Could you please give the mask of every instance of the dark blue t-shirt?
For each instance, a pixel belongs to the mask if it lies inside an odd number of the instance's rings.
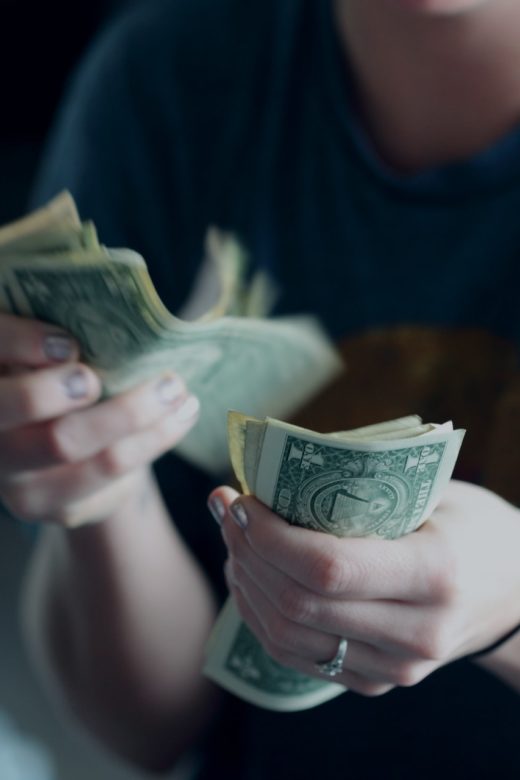
[[[204,234],[209,223],[235,231],[249,250],[254,265],[268,269],[280,288],[278,312],[316,312],[346,356],[349,372],[297,418],[318,430],[338,430],[417,411],[434,422],[450,418],[469,431],[458,474],[485,484],[519,505],[520,376],[519,371],[520,129],[473,158],[412,175],[400,175],[383,164],[357,120],[347,61],[334,28],[330,2],[315,0],[157,0],[120,19],[98,41],[72,84],[43,164],[35,196],[38,204],[65,187],[72,191],[83,217],[95,219],[103,243],[133,247],[144,255],[162,299],[173,312],[183,303],[201,257]],[[422,779],[444,776],[517,778],[520,774],[520,758],[516,747],[520,724],[517,695],[466,661],[439,671],[419,685],[372,701],[350,693],[316,709],[287,716],[266,712],[231,699],[206,751],[204,777],[300,779],[322,777]],[[162,487],[185,536],[221,590],[222,543],[204,508],[209,485],[205,477],[169,455],[157,467]]]

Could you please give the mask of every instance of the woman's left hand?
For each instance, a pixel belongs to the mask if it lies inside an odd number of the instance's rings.
[[[214,511],[220,507],[223,537],[229,552],[226,573],[228,584],[243,619],[275,661],[310,675],[321,677],[315,665],[334,658],[342,636],[349,641],[342,671],[333,680],[363,695],[381,695],[396,686],[412,686],[439,667],[455,659],[487,647],[520,622],[520,568],[517,561],[520,544],[520,511],[489,491],[467,483],[452,481],[440,505],[421,529],[398,540],[389,541],[376,538],[340,538],[291,526],[254,498],[241,496],[227,487],[218,488],[209,498]]]

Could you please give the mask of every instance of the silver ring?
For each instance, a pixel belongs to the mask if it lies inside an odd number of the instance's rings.
[[[348,644],[348,640],[345,638],[341,638],[335,655],[331,660],[324,662],[318,662],[314,664],[317,671],[330,677],[334,677],[344,671],[343,666],[344,660],[347,652]]]

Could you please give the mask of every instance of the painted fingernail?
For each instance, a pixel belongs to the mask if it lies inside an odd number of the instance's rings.
[[[49,334],[44,339],[43,349],[46,356],[50,359],[58,362],[62,362],[70,359],[74,351],[74,345],[71,339],[64,335],[56,334]]]
[[[230,511],[231,515],[236,523],[240,528],[245,529],[248,523],[248,517],[245,509],[243,505],[239,502],[234,502],[230,507]]]
[[[208,507],[213,517],[219,526],[221,526],[225,513],[225,508],[224,504],[222,500],[219,496],[211,496],[208,501]]]
[[[195,417],[198,413],[200,406],[199,399],[192,395],[191,394],[179,407],[175,413],[176,419],[180,422],[186,422]]]
[[[160,402],[167,404],[171,403],[179,398],[182,394],[184,390],[182,383],[179,379],[175,377],[168,376],[161,379],[156,386],[156,392]]]
[[[74,400],[84,398],[88,396],[89,387],[87,378],[84,372],[79,369],[76,369],[64,377],[62,381],[67,395],[69,398]]]

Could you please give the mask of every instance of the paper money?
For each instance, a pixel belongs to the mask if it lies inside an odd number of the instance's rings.
[[[28,239],[32,237],[36,240],[54,230],[63,231],[81,229],[81,222],[72,196],[67,192],[63,192],[43,207],[20,219],[0,228],[0,248],[14,246],[19,238]]]
[[[222,315],[231,310],[262,310],[258,280],[251,300],[243,283],[243,254],[233,238],[214,230],[208,234],[208,255],[217,268],[220,287],[210,307],[197,321],[183,321],[166,310],[153,286],[143,257],[128,249],[109,249],[99,244],[93,224],[80,222],[73,200],[66,192],[40,211],[0,230],[0,310],[59,324],[80,341],[83,359],[100,373],[106,397],[113,395],[163,371],[176,371],[201,402],[201,415],[198,424],[177,448],[178,453],[214,474],[227,470],[229,462],[226,435],[226,412],[237,405],[253,414],[285,416],[303,404],[342,369],[341,361],[317,321],[311,317],[291,318],[267,318]]]
[[[451,476],[465,431],[455,430],[450,422],[442,425],[423,424],[420,418],[412,416],[347,432],[320,434],[272,419],[261,420],[231,411],[228,424],[230,453],[236,476],[246,494],[253,494],[288,522],[298,526],[339,536],[376,536],[391,540],[415,530],[432,514]],[[230,598],[218,619],[207,648],[206,675],[238,696],[256,705],[279,711],[294,711],[313,707],[342,693],[346,688],[283,667],[271,659],[239,617],[235,604]]]

